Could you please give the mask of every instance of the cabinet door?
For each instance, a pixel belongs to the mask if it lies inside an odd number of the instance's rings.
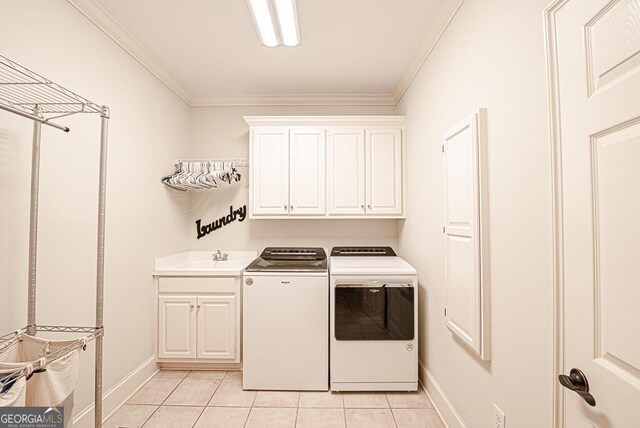
[[[363,128],[329,128],[327,142],[327,173],[328,211],[329,215],[365,214],[365,132]]]
[[[445,280],[447,292],[446,325],[458,338],[474,350],[484,360],[490,359],[488,341],[489,328],[488,323],[488,283],[482,280],[487,270],[483,268],[481,221],[482,212],[480,163],[481,155],[481,137],[485,133],[480,127],[484,113],[480,111],[447,132],[444,137],[445,233]]]
[[[290,160],[290,215],[324,215],[326,211],[326,203],[325,182],[326,178],[325,165],[325,128],[295,128],[290,131],[290,149],[291,153]]]
[[[196,298],[189,296],[159,296],[159,338],[158,343],[159,347],[158,354],[159,358],[196,358],[196,315],[195,310]]]
[[[254,215],[285,215],[289,213],[289,132],[287,128],[281,127],[256,127],[251,130],[251,201],[250,212]]]
[[[403,180],[402,163],[402,134],[400,129],[388,128],[390,129],[379,128],[381,129],[366,129],[366,174],[367,214],[380,215],[393,215],[402,214],[402,184]]]
[[[198,325],[197,358],[218,359],[235,359],[236,355],[236,295],[216,296],[198,297],[197,301]]]

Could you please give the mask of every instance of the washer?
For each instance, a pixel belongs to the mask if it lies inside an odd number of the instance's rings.
[[[328,276],[326,252],[321,248],[281,248],[267,247],[259,257],[246,268],[243,278],[243,389],[256,390],[328,390],[329,377],[328,372],[329,349],[328,328]]]
[[[417,272],[410,264],[398,257],[391,247],[335,247],[330,254],[330,377],[331,391],[415,391],[418,387],[418,361]]]

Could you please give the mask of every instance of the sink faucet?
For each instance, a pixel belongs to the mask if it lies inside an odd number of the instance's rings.
[[[212,260],[215,261],[227,261],[228,259],[228,255],[227,253],[223,253],[219,250],[217,250],[217,251],[214,255],[213,253]]]

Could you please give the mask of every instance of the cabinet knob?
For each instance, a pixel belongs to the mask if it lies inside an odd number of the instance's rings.
[[[371,209],[372,207],[371,203],[370,205],[369,203],[368,208]]]
[[[253,283],[253,279],[251,278],[247,278],[246,277],[245,282],[248,286],[251,286]]]
[[[193,309],[194,308],[194,304],[190,304],[190,308]]]
[[[200,309],[201,305],[202,304],[198,304],[197,307],[197,309]]]
[[[294,209],[293,205],[291,205],[290,208],[292,211]]]
[[[364,209],[366,207],[363,205],[361,205],[361,209]]]
[[[288,206],[289,205],[284,205],[284,209],[287,210]]]

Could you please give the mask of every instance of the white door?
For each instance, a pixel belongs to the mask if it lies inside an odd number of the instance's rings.
[[[209,296],[197,298],[197,358],[222,359],[235,359],[236,355],[236,295],[228,296]]]
[[[555,141],[561,157],[556,171],[559,185],[557,196],[560,214],[558,271],[563,274],[564,296],[564,353],[561,357],[565,376],[573,367],[583,372],[596,405],[592,407],[578,394],[563,388],[566,427],[637,427],[640,423],[640,77],[640,0],[568,0],[548,12],[550,41],[556,40],[557,53],[557,92],[552,92],[559,107]],[[581,387],[578,373],[569,381],[568,386]]]
[[[365,132],[363,128],[343,128],[330,128],[327,132],[327,177],[328,209],[329,215],[365,214]]]
[[[158,358],[196,358],[196,297],[186,296],[159,296],[159,347]]]
[[[289,132],[287,128],[281,127],[256,127],[251,130],[251,161],[250,165],[251,171],[251,203],[250,212],[254,215],[281,215],[289,213]]]
[[[325,174],[325,128],[294,128],[290,132],[290,215],[324,215],[326,211]]]
[[[386,215],[396,215],[402,213],[402,137],[400,129],[366,129],[366,196],[367,205],[366,210],[367,214]]]

